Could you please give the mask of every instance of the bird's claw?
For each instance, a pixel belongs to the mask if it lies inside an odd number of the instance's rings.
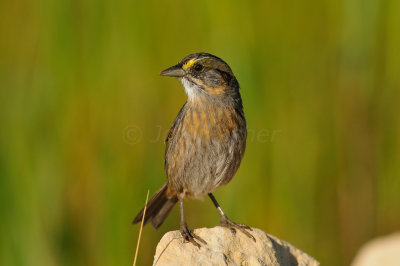
[[[232,221],[226,216],[222,216],[221,219],[219,226],[220,224],[220,226],[229,228],[233,234],[236,234],[236,230],[238,230],[245,234],[246,236],[250,238],[255,242],[256,242],[256,240],[253,235],[248,232],[249,231],[254,231],[250,227],[244,224],[242,224],[236,223]]]
[[[185,241],[189,242],[196,246],[196,247],[200,248],[200,244],[197,242],[199,242],[205,245],[208,243],[199,236],[195,234],[193,230],[189,230],[186,224],[182,224],[180,230],[181,234]]]

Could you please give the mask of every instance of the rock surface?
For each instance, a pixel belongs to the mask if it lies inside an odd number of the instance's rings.
[[[377,238],[372,240],[368,242],[360,249],[355,258],[351,266],[382,266],[380,265],[389,266],[396,266],[400,265],[399,254],[400,256],[400,232],[386,236]]]
[[[202,244],[200,249],[196,247],[192,244],[184,241],[179,231],[173,231],[166,233],[157,245],[156,252],[153,265],[163,266],[166,265],[263,265],[319,265],[319,262],[303,252],[288,243],[266,233],[258,229],[253,228],[252,234],[256,239],[256,243],[239,231],[234,234],[227,228],[217,226],[213,228],[203,228],[197,229],[193,232],[208,242],[206,246]]]

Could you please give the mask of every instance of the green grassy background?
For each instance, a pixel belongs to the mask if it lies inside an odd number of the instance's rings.
[[[400,78],[400,2],[396,0],[371,0],[221,1],[64,1],[37,0],[33,1],[1,1],[0,9],[0,265],[128,265],[132,263],[139,227],[129,224],[144,203],[148,188],[152,195],[163,183],[164,136],[186,97],[179,81],[158,76],[159,72],[190,53],[204,51],[215,54],[228,62],[240,82],[249,132],[247,150],[240,169],[232,182],[214,193],[231,219],[262,229],[289,242],[313,256],[324,265],[347,265],[361,244],[375,236],[387,234],[400,229]],[[149,226],[144,228],[138,265],[150,265],[157,243],[164,233],[179,228],[179,215],[176,208],[158,232]],[[185,207],[190,227],[215,226],[219,218],[211,202],[188,200]]]

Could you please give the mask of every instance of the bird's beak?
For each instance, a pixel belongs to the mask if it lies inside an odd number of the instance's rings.
[[[161,76],[180,77],[182,77],[186,74],[185,72],[182,68],[182,64],[178,64],[176,65],[171,67],[161,72],[160,73]]]

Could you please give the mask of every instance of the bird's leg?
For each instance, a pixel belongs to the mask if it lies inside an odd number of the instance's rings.
[[[239,224],[234,222],[229,219],[223,211],[219,204],[216,200],[212,193],[208,194],[217,209],[219,213],[221,218],[220,223],[219,225],[225,227],[230,228],[233,234],[234,233],[235,235],[237,229],[244,233],[244,234],[250,238],[255,242],[256,242],[256,240],[253,235],[248,232],[247,230],[252,231],[252,229],[248,226],[244,224]]]
[[[183,203],[183,199],[181,198],[179,198],[180,206],[181,219],[180,226],[180,230],[181,234],[184,239],[185,240],[200,248],[200,245],[196,240],[204,244],[208,244],[202,238],[194,234],[193,230],[189,230],[186,222],[184,218],[184,212]]]

